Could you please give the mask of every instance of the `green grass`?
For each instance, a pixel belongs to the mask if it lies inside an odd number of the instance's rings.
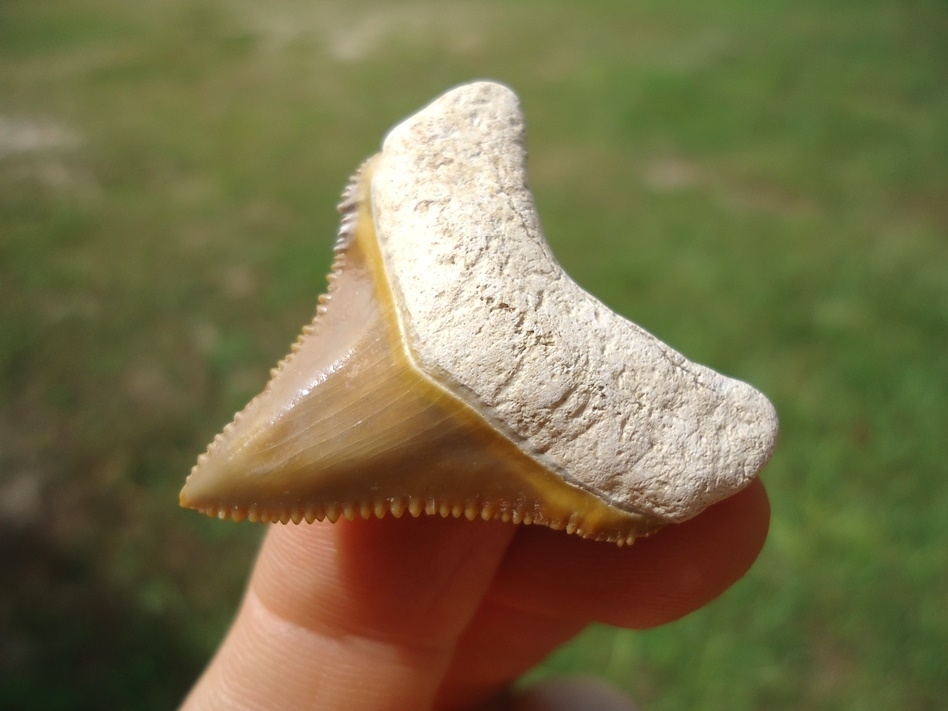
[[[748,577],[711,606],[671,626],[639,634],[594,627],[534,673],[589,670],[617,681],[649,709],[935,709],[948,693],[948,496],[944,455],[948,425],[948,11],[940,2],[563,2],[267,3],[175,0],[147,5],[106,0],[0,3],[0,560],[4,568],[0,614],[0,706],[7,708],[167,708],[179,699],[216,644],[237,602],[260,527],[222,525],[176,509],[176,493],[197,452],[257,390],[315,308],[336,227],[335,202],[348,176],[392,124],[452,84],[487,75],[507,82],[520,93],[529,120],[532,182],[551,244],[567,270],[589,290],[694,359],[753,383],[773,397],[783,422],[778,453],[764,474],[775,510],[769,543]]]

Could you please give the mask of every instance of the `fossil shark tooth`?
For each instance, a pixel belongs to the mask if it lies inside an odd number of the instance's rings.
[[[746,486],[770,458],[778,423],[770,402],[755,389],[688,360],[639,327],[616,314],[576,285],[556,262],[544,238],[526,178],[523,117],[516,96],[501,84],[478,82],[453,89],[391,130],[381,152],[364,164],[344,193],[336,262],[316,315],[265,388],[207,448],[181,491],[181,504],[220,518],[289,522],[424,513],[542,524],[592,538],[626,543],[665,524],[682,521]]]

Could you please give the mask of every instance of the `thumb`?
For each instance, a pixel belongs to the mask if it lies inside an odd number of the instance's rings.
[[[455,642],[476,611],[516,528],[502,523],[422,517],[418,519],[386,519],[299,526],[273,526],[266,537],[240,611],[224,643],[182,708],[187,709],[319,708],[324,709],[420,709],[431,704],[452,655]]]

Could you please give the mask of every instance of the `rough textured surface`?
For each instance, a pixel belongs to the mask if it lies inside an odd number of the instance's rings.
[[[745,486],[770,457],[777,429],[776,414],[767,399],[752,387],[691,362],[631,322],[621,318],[575,284],[557,264],[544,239],[526,179],[525,126],[517,98],[508,88],[493,83],[479,82],[454,89],[389,132],[371,185],[376,224],[408,339],[420,366],[487,416],[530,453],[569,479],[622,507],[653,514],[670,521],[683,520]]]

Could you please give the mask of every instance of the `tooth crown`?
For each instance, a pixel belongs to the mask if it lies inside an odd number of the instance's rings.
[[[671,521],[682,520],[745,486],[770,457],[776,430],[776,414],[767,399],[751,387],[689,361],[634,324],[618,316],[575,284],[555,261],[543,236],[525,174],[524,122],[515,94],[499,84],[482,82],[455,89],[389,132],[372,179],[372,200],[377,230],[408,343],[421,368],[453,390],[529,453],[566,478],[617,505]]]

